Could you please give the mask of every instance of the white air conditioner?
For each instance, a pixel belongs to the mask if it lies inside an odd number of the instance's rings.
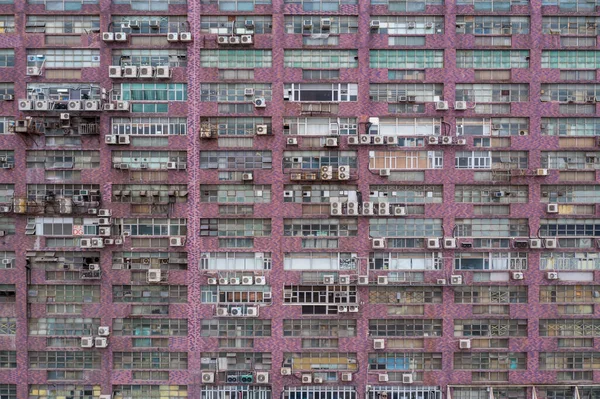
[[[83,102],[83,106],[84,110],[89,111],[100,111],[101,109],[101,102],[97,100],[84,100]]]
[[[182,42],[191,42],[193,38],[191,32],[180,32],[180,35],[179,40]]]
[[[359,275],[358,278],[358,285],[368,285],[369,283],[369,277],[366,275]]]
[[[128,135],[118,135],[117,140],[118,140],[118,144],[122,145],[126,144],[130,144],[130,136]]]
[[[467,110],[467,102],[465,101],[456,101],[455,104],[454,109],[457,110]]]
[[[335,283],[335,276],[333,275],[324,275],[322,280],[323,284],[331,285]]]
[[[255,107],[258,108],[262,108],[266,107],[266,102],[265,98],[259,97],[261,98],[255,98],[253,102]]]
[[[347,313],[348,311],[348,306],[345,306],[341,305],[337,307],[338,314],[339,313]]]
[[[441,144],[446,145],[450,145],[454,142],[453,141],[451,136],[442,136],[441,139]]]
[[[449,249],[453,249],[457,248],[457,240],[454,238],[444,238],[444,248]]]
[[[245,34],[247,35],[241,35],[240,40],[242,44],[252,44],[253,42],[253,36],[251,35]]]
[[[288,145],[298,145],[298,141],[297,138],[287,138],[286,143]]]
[[[330,29],[332,24],[332,20],[328,18],[322,18],[320,22],[321,28],[323,30],[328,30]]]
[[[136,78],[138,75],[138,67],[136,66],[126,66],[124,69],[123,73],[123,77],[130,78]]]
[[[513,272],[511,276],[513,280],[523,280],[524,278],[524,273],[520,272]]]
[[[347,285],[351,284],[351,279],[349,275],[343,275],[339,276],[339,284],[343,285]]]
[[[375,214],[374,209],[374,203],[370,202],[363,202],[362,213],[362,214],[366,216]]]
[[[254,278],[251,276],[243,276],[241,280],[241,284],[244,285],[253,285],[254,283]]]
[[[435,104],[435,109],[438,110],[448,110],[448,102],[446,101],[437,101]]]
[[[103,110],[106,111],[112,111],[116,110],[116,104],[112,103],[107,103],[103,104]]]
[[[167,66],[157,66],[156,69],[155,77],[158,78],[170,78],[171,76],[171,72],[169,67]]]
[[[229,44],[229,40],[228,36],[218,36],[217,39],[217,43],[220,44]]]
[[[98,329],[98,335],[101,336],[109,336],[110,334],[110,327],[108,326],[100,326]]]
[[[257,307],[247,307],[246,310],[246,315],[250,317],[258,317],[259,315],[259,308]]]
[[[541,169],[541,168],[536,170],[536,175],[539,176],[548,176],[548,169]]]
[[[216,278],[208,278],[207,280],[207,284],[210,285],[217,285],[218,283],[218,279]]]
[[[182,237],[170,237],[169,240],[169,246],[172,247],[180,247],[184,246],[184,241]]]
[[[459,349],[470,349],[471,347],[471,340],[469,339],[460,339],[459,342]]]
[[[102,40],[106,42],[109,42],[114,41],[114,33],[112,32],[103,32],[102,35]]]
[[[98,224],[102,226],[106,226],[111,225],[112,222],[110,218],[99,218],[98,220]]]
[[[256,372],[256,382],[259,383],[264,384],[269,383],[269,372]]]
[[[167,169],[170,170],[177,170],[177,162],[167,162]]]
[[[333,137],[329,137],[325,139],[324,147],[337,147],[338,145],[338,139]]]
[[[110,145],[116,144],[118,143],[116,135],[106,135],[105,138],[105,144],[112,144]]]
[[[546,278],[549,280],[558,280],[559,278],[559,274],[556,272],[549,272],[546,274]]]
[[[447,283],[446,279],[437,279],[436,282],[437,285],[441,285],[443,286],[447,284]]]
[[[439,249],[440,247],[440,240],[437,238],[427,238],[426,241],[426,247],[429,249]]]
[[[108,346],[108,339],[105,337],[95,337],[94,342],[95,347],[98,348],[107,348]]]
[[[307,384],[312,383],[312,375],[310,374],[302,374],[301,377],[301,381],[303,384]]]
[[[467,144],[467,140],[465,139],[457,139],[456,144],[459,145],[463,146]]]
[[[428,144],[432,145],[436,145],[440,143],[439,142],[438,137],[433,136],[429,136],[427,140]]]
[[[372,248],[375,249],[381,249],[385,248],[385,238],[376,238],[372,240]]]
[[[264,276],[257,276],[255,277],[254,278],[254,284],[257,285],[266,285],[266,277]]]
[[[233,277],[229,279],[229,284],[234,285],[240,285],[241,283],[241,282],[240,278]]]
[[[39,67],[27,67],[26,70],[26,75],[29,76],[39,76],[41,73],[41,71]]]
[[[80,239],[80,248],[92,248],[91,239],[87,239],[84,238]]]
[[[349,145],[356,145],[360,144],[359,138],[356,136],[349,136],[347,141]]]
[[[240,44],[241,41],[239,36],[230,36],[228,39],[228,43],[231,44]]]
[[[179,41],[179,34],[176,32],[171,32],[167,34],[167,41],[170,42],[175,42]]]
[[[98,211],[98,216],[103,217],[108,217],[112,216],[112,214],[111,210],[107,209],[101,209],[99,210]]]
[[[341,381],[346,382],[351,382],[352,380],[352,373],[350,372],[345,372],[341,373]]]
[[[378,377],[378,381],[381,382],[387,382],[389,381],[389,377],[388,374],[379,374]]]
[[[115,33],[114,34],[114,39],[115,41],[119,41],[123,42],[127,41],[127,34],[123,32],[117,32]]]
[[[228,316],[229,314],[228,309],[225,307],[220,307],[216,309],[216,316],[222,317],[224,316]]]
[[[313,383],[318,384],[322,384],[324,383],[324,379],[320,377],[316,377],[313,379]]]
[[[121,66],[109,66],[109,77],[112,78],[119,78],[122,76],[123,72],[123,70]]]
[[[402,383],[405,384],[412,384],[413,382],[413,374],[402,374]]]
[[[116,101],[115,104],[115,109],[119,111],[129,111],[130,109],[130,105],[128,101]]]
[[[378,276],[377,279],[377,284],[380,285],[388,285],[389,281],[388,276]]]
[[[139,72],[138,76],[141,78],[149,78],[153,77],[154,73],[154,67],[150,66],[142,66],[139,68]]]
[[[544,247],[548,249],[554,249],[558,247],[558,240],[554,238],[550,238],[548,239],[544,239]]]
[[[405,216],[406,214],[406,208],[404,207],[397,206],[393,208],[393,215],[396,216]]]
[[[559,208],[558,204],[554,203],[549,203],[551,204],[547,204],[546,211],[548,213],[557,213],[559,212]]]
[[[98,235],[101,237],[110,237],[111,235],[111,228],[109,227],[99,227],[98,231]]]
[[[148,270],[147,273],[147,282],[150,283],[157,283],[161,282],[162,275],[161,270]]]
[[[379,172],[379,176],[386,177],[391,175],[391,170],[389,169],[380,169]]]
[[[390,214],[390,205],[386,202],[381,202],[379,203],[375,203],[375,211],[377,215],[382,216],[389,216]]]
[[[399,137],[393,136],[383,136],[384,138],[384,143],[388,145],[397,145],[399,141]]]
[[[370,23],[370,28],[373,30],[377,30],[379,29],[381,24],[380,20],[371,20]]]
[[[370,144],[371,142],[371,136],[369,135],[360,135],[359,138],[361,144]]]
[[[34,103],[35,110],[47,111],[51,109],[51,107],[52,103],[48,101],[44,100],[36,100]]]
[[[312,29],[313,23],[312,25],[312,20],[303,20],[303,29],[307,30]]]
[[[535,238],[529,240],[529,247],[532,249],[541,249],[542,247],[542,240],[537,238]]]
[[[280,370],[280,374],[283,376],[288,376],[292,374],[292,369],[289,367],[282,367]]]
[[[94,338],[92,337],[81,337],[80,343],[80,347],[83,348],[92,348],[94,345]]]
[[[372,137],[373,140],[372,141],[374,145],[381,145],[385,144],[385,141],[384,136],[381,136],[377,135]]]
[[[242,180],[245,181],[252,181],[253,179],[253,173],[249,172],[242,174]]]
[[[453,285],[461,285],[463,284],[463,280],[462,275],[451,275],[450,284]]]
[[[215,381],[215,373],[211,372],[203,372],[202,371],[201,376],[202,383],[208,384],[216,382]]]
[[[28,111],[33,109],[33,101],[27,100],[19,100],[18,103],[18,109],[21,111]]]
[[[267,135],[268,133],[268,127],[267,125],[259,124],[261,125],[256,125],[256,135]]]
[[[385,349],[385,339],[374,339],[373,344],[373,348],[378,350]]]

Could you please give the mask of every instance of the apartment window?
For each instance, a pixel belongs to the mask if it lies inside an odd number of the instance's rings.
[[[558,84],[542,84],[541,90],[545,91],[541,101],[554,101],[574,103],[579,103],[569,105],[580,105],[585,107],[585,105],[580,103],[584,103],[592,101],[591,98],[600,96],[600,85],[591,84],[556,83]],[[591,107],[595,107],[592,104]]]
[[[122,83],[118,89],[120,89],[121,100],[130,101],[187,101],[187,84],[183,83]]]
[[[100,303],[100,285],[78,285],[30,285],[28,288],[28,303],[34,303]],[[13,299],[5,302],[14,302],[14,286],[5,286],[4,287],[13,287],[12,294],[5,288],[5,297]],[[0,291],[0,296],[3,294]]]
[[[499,16],[481,15],[469,16],[457,15],[456,20],[456,32],[460,34],[487,35],[501,35],[524,34],[529,34],[530,30],[530,18],[527,16]]]
[[[262,83],[201,83],[200,101],[207,102],[218,102],[222,103],[241,102],[246,103],[253,99],[245,94],[246,89],[254,89],[254,97],[258,97],[265,98],[266,101],[271,101],[272,97],[271,83],[260,84]],[[249,105],[253,111],[254,109],[254,104],[246,104]]]
[[[223,237],[269,237],[271,234],[271,219],[200,219],[201,229],[200,235],[214,237],[218,236]]]
[[[212,319],[214,320],[202,320],[201,327],[201,337],[271,337],[271,320],[244,319],[218,320]]]
[[[385,319],[369,319],[369,336],[374,337],[442,337],[442,319],[403,319],[399,320]]]
[[[219,366],[220,361],[217,360],[219,359],[227,358],[227,371],[233,371],[270,370],[272,367],[272,353],[268,352],[235,352],[235,355],[229,355],[225,352],[203,352],[200,356],[204,359],[209,359],[209,360],[201,363],[200,369],[203,371],[223,371]],[[239,392],[240,387],[236,387],[236,392]]]
[[[348,237],[357,236],[358,224],[356,219],[284,219],[284,236],[293,237]]]
[[[98,328],[101,324],[99,318],[66,318],[55,317],[51,318],[38,318],[29,319],[29,325],[28,334],[34,336],[89,336],[96,335]]]
[[[254,248],[254,240],[250,238],[251,239],[237,238],[229,238],[227,239],[219,239],[218,244],[219,242],[219,248]]]
[[[218,50],[202,49],[200,55],[201,66],[207,68],[270,68],[272,65],[272,50]]]
[[[389,11],[394,12],[423,12],[426,10],[426,6],[431,5],[439,5],[443,4],[443,0],[426,0],[414,1],[392,0],[371,0],[371,5],[383,5],[387,6]]]
[[[271,151],[200,151],[200,169],[225,169],[238,170],[261,169],[271,169],[272,165],[272,156]]]
[[[358,128],[357,119],[355,118],[302,117],[294,118],[288,117],[284,119],[283,132],[284,134],[305,136],[329,136],[333,134],[346,135],[358,134]]]
[[[473,271],[482,270],[527,270],[528,260],[527,253],[507,252],[490,253],[484,252],[471,253],[465,252],[455,254],[454,266],[455,270],[469,270]]]
[[[356,269],[356,254],[347,253],[325,252],[298,252],[294,253],[284,253],[284,270],[352,270]]]
[[[210,132],[211,136],[238,138],[241,137],[255,137],[258,125],[266,125],[269,132],[272,131],[271,118],[249,117],[246,118],[242,117],[231,118],[224,117],[220,118],[201,118],[201,130],[204,131]]]
[[[15,61],[14,50],[12,49],[0,49],[0,67],[14,67],[15,65]]]
[[[376,252],[369,255],[369,268],[372,270],[437,270],[441,269],[442,263],[442,258],[436,253],[428,253],[382,252]]]
[[[588,152],[566,151],[551,152],[543,151],[541,154],[541,161],[542,167],[553,169],[574,169],[595,170],[600,169],[600,152]]]
[[[203,253],[200,262],[200,270],[270,270],[272,262],[271,253],[235,252],[213,252],[211,253]],[[234,239],[230,239],[232,244]],[[240,247],[244,247],[240,242]]]
[[[302,71],[302,76],[304,80],[335,80],[339,79],[340,75],[340,70],[306,70],[306,69]]]
[[[100,55],[99,50],[85,49],[69,50],[71,49],[29,49],[27,52],[27,66],[40,66],[42,65],[46,68],[79,68],[100,67]],[[1,53],[0,60],[1,62]]]
[[[87,399],[92,397],[95,391],[100,391],[100,385],[66,384],[59,384],[43,385],[33,384],[29,386],[29,394],[28,398],[33,399],[43,399],[48,398],[50,394],[54,397],[70,397],[73,399]],[[4,396],[7,392],[2,392],[2,388],[0,388],[0,397],[8,399],[12,399],[12,396]],[[16,390],[13,397],[16,399]]]
[[[492,204],[517,203],[528,203],[528,186],[508,186],[496,185],[492,187],[486,186],[456,185],[455,188],[455,202],[460,203]]]
[[[415,96],[414,101],[419,103],[426,102],[433,102],[435,97],[439,97],[443,95],[442,90],[444,85],[440,84],[428,84],[417,83],[413,84],[370,84],[369,92],[370,100],[377,102],[382,102],[395,103],[409,96]]]
[[[393,204],[414,204],[437,203],[442,203],[442,185],[371,185],[370,188],[369,200],[373,202],[380,202],[384,201]]]
[[[589,50],[587,51],[561,50],[544,50],[542,53],[542,68],[553,68],[576,69],[600,69],[600,51]]]
[[[593,16],[564,16],[543,16],[542,23],[542,32],[545,34],[550,34],[558,32],[562,36],[566,35],[583,36],[598,36],[598,28],[600,25],[600,18]]]
[[[336,338],[345,337],[356,337],[356,332],[357,324],[356,320],[344,320],[340,319],[336,320],[316,319],[283,319],[283,337],[332,337]]]
[[[396,70],[388,69],[388,80],[410,80],[421,81],[425,79],[425,70]]]
[[[117,370],[146,369],[173,369],[186,370],[188,367],[188,356],[187,352],[113,352],[113,368]]]
[[[481,103],[525,102],[529,101],[529,84],[456,84],[456,101],[465,101]]]
[[[390,371],[401,370],[442,370],[442,353],[414,353],[410,352],[404,353],[386,352],[388,353],[370,353],[368,358],[369,366],[369,370],[375,371],[376,370],[386,370]]]
[[[290,68],[324,69],[351,68],[358,68],[358,54],[357,50],[284,50],[284,66]]]
[[[485,399],[491,397],[491,389],[488,387],[453,387],[452,397],[456,399]],[[513,388],[509,388],[498,386],[493,386],[493,394],[494,398],[513,399],[527,399],[527,388],[523,387]],[[491,380],[485,380],[485,382],[489,382]]]
[[[413,169],[443,169],[443,151],[371,151],[369,158],[369,169],[373,170],[380,169],[390,169],[394,170]]]
[[[14,32],[14,15],[0,15],[0,34],[6,33],[10,33]],[[6,0],[0,3],[1,4],[12,4],[15,2],[11,0]]]
[[[333,19],[328,16],[306,15],[285,15],[285,33],[290,34],[304,34],[309,33],[312,35],[325,34],[332,35],[357,33],[358,29],[358,19],[356,16],[348,15],[336,15]],[[328,19],[330,20],[330,26],[327,28],[323,28],[321,20]],[[310,21],[312,27],[308,28],[305,25],[305,21]],[[337,38],[336,36],[330,36]]]
[[[527,367],[527,353],[523,352],[511,352],[507,353],[503,352],[463,352],[454,354],[454,370],[469,370],[486,369],[497,370],[501,369],[518,370],[525,370]]]
[[[560,43],[562,47],[596,47],[596,37],[560,37]]]
[[[187,319],[172,319],[160,318],[156,319],[132,318],[113,318],[112,334],[118,336],[187,336],[188,332],[188,323]]]
[[[600,219],[568,219],[563,218],[559,219],[540,219],[540,230],[539,235],[547,237],[568,236],[596,237],[600,236]]]
[[[357,0],[285,0],[284,3],[287,4],[297,4],[302,5],[302,11],[338,11],[342,5],[357,4]]]
[[[99,168],[100,164],[100,158],[99,151],[64,150],[28,150],[26,158],[27,168],[62,169],[92,169]]]
[[[524,286],[504,286],[496,285],[494,286],[482,286],[456,287],[454,290],[454,303],[461,304],[484,304],[507,303],[527,303],[528,299],[528,287]]]
[[[29,354],[29,369],[69,369],[78,370],[101,369],[101,353],[94,351],[31,351]]]
[[[528,326],[527,319],[468,319],[464,320],[454,320],[454,337],[472,337],[476,338],[489,337],[527,337],[527,330]]]
[[[201,286],[201,301],[204,303],[214,303],[222,305],[235,304],[259,304],[270,303],[270,299],[266,298],[265,293],[271,293],[271,286],[222,286]]]
[[[147,219],[135,218],[126,218],[124,219],[115,219],[114,223],[121,232],[128,232],[132,236],[185,236],[187,233],[187,219],[180,219],[176,218],[172,219],[152,218]]]
[[[339,305],[356,304],[358,300],[358,296],[356,286],[346,286],[339,285],[335,286],[323,285],[286,285],[284,288],[284,304],[288,305],[292,304],[296,305],[301,304],[324,304]]]
[[[140,15],[132,16],[127,16],[113,15],[111,28],[113,32],[123,32],[138,35],[150,35],[165,34],[171,32],[184,32],[189,31],[186,16],[156,16],[152,15],[144,16]],[[180,4],[185,4],[185,1],[181,1]],[[157,6],[151,3],[150,7]],[[129,2],[123,1],[124,5]],[[172,0],[170,3],[175,4]]]
[[[369,218],[369,237],[376,237],[439,237],[443,235],[441,223],[441,219],[401,219]]]
[[[577,203],[595,203],[599,202],[600,194],[600,185],[541,185],[541,201],[545,203],[562,203],[566,204]]]
[[[444,24],[443,17],[430,15],[431,16],[380,16],[371,16],[372,20],[380,20],[380,26],[377,33],[391,35],[418,35],[439,34],[443,33]]]
[[[5,116],[4,117],[0,116],[0,134],[13,134],[14,132],[14,119],[13,117]]]
[[[456,123],[456,132],[457,136],[516,136],[523,135],[523,133],[528,134],[529,130],[529,118],[506,118],[457,118]]]
[[[477,0],[460,0],[456,3],[459,5],[473,5],[476,11],[510,11],[512,8],[512,6],[529,6],[529,0],[497,0],[485,1],[485,2]]]
[[[0,95],[13,95],[14,97],[14,84],[12,83],[0,83]]]
[[[600,254],[592,252],[560,252],[556,253],[548,252],[542,252],[540,260],[540,270],[562,270],[585,271],[600,270]]]
[[[443,302],[441,287],[420,287],[416,286],[408,287],[404,286],[388,287],[381,287],[374,287],[369,290],[369,303],[376,304],[394,304],[401,305],[424,304],[442,304]]]
[[[50,11],[80,11],[83,5],[94,4],[98,4],[98,0],[85,0],[81,1],[61,0],[28,0],[27,3],[30,4],[42,4],[45,6],[45,10]],[[8,0],[4,0],[2,4],[11,4],[14,3]]]
[[[529,237],[529,228],[527,219],[485,219],[456,219],[455,233],[457,237],[506,237],[510,238],[515,237]]]
[[[126,270],[147,270],[151,269],[172,270],[187,270],[187,265],[188,261],[186,252],[118,252],[116,251],[112,253],[112,268]]]
[[[146,399],[156,399],[173,398],[188,397],[188,389],[187,385],[113,385],[112,390],[113,395],[117,397],[142,397]]]
[[[169,49],[116,49],[112,51],[112,65],[131,66],[156,66],[187,67],[187,50]]]
[[[267,34],[272,33],[272,19],[271,15],[238,15],[234,17],[226,16],[202,15],[200,22],[200,32],[211,34],[222,34],[226,32],[228,36],[234,33],[236,28],[245,27],[245,21],[251,20],[254,24],[252,31],[255,34]]]
[[[496,69],[529,68],[529,50],[456,50],[457,68],[473,68]]]
[[[187,163],[187,155],[186,151],[111,151],[113,165],[114,164],[126,164],[128,169],[143,169],[156,170],[167,169],[168,163],[175,163],[179,169],[186,169]]]
[[[201,194],[200,199],[201,202],[214,203],[242,203],[246,204],[265,203],[271,203],[271,185],[230,185],[224,184],[222,185],[201,185],[200,190]]]
[[[569,81],[595,81],[596,71],[594,70],[581,70],[583,71],[575,70],[560,70],[560,80]]]
[[[593,352],[541,352],[539,355],[539,366],[541,370],[581,369],[589,369],[594,370],[600,368],[598,358],[600,354]]]
[[[164,2],[157,2],[153,0],[113,0],[113,4],[125,4],[131,6],[132,10],[147,11],[168,11],[170,5],[183,5],[187,4],[187,0],[168,0]]]
[[[595,2],[592,2],[584,0],[542,0],[542,6],[557,6],[561,12],[575,12],[577,11],[586,12],[595,11]]]
[[[294,353],[284,353],[283,367],[291,367],[293,372],[300,371],[322,370],[337,371],[356,371],[358,368],[356,353],[338,352],[324,353],[296,352]]]
[[[539,335],[542,337],[595,337],[600,336],[600,321],[596,319],[540,319]]]
[[[186,285],[173,285],[151,286],[133,285],[113,285],[112,290],[114,303],[187,303],[187,296],[188,294]]]
[[[284,100],[295,102],[353,102],[358,100],[358,84],[354,83],[292,83],[284,85]]]
[[[491,169],[491,151],[457,151],[455,154],[455,169]]]

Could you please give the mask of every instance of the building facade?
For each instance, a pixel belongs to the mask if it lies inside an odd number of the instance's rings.
[[[594,0],[0,0],[0,399],[181,399],[594,399],[600,397],[600,283],[600,149],[600,2]]]

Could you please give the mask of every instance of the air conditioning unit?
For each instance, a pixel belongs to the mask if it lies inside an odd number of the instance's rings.
[[[339,276],[339,284],[343,285],[347,285],[351,284],[351,279],[349,275],[342,275],[344,276]]]
[[[323,278],[323,284],[331,285],[335,283],[335,279],[334,275],[324,275]]]
[[[399,137],[393,136],[384,136],[384,140],[385,144],[390,145],[397,145],[398,143]]]
[[[177,162],[167,162],[167,169],[170,170],[177,170]]]
[[[262,108],[266,107],[266,102],[265,98],[261,98],[263,97],[259,98],[255,98],[253,102],[255,107],[258,108]]]
[[[269,372],[256,372],[256,382],[259,383],[264,384],[269,383]]]
[[[349,136],[347,141],[349,145],[356,145],[360,144],[359,138],[356,136]]]
[[[455,110],[467,110],[467,102],[465,101],[456,101],[454,107]]]
[[[393,208],[393,215],[396,216],[405,216],[406,214],[406,209],[407,208],[398,206]]]
[[[427,238],[426,241],[426,247],[429,249],[439,249],[440,247],[440,240],[437,238]]]
[[[98,348],[107,348],[108,346],[108,339],[105,337],[95,337],[94,342],[95,347]]]
[[[324,383],[324,379],[320,377],[316,377],[313,379],[313,383],[318,384],[322,384]]]
[[[381,382],[387,382],[389,381],[389,377],[388,374],[379,374],[378,377],[378,381]]]
[[[348,311],[348,306],[345,306],[341,305],[337,307],[338,314],[339,313],[347,313]]]
[[[379,172],[379,176],[386,177],[391,175],[391,170],[389,169],[380,169]]]
[[[167,66],[157,66],[156,69],[155,77],[158,78],[170,78],[171,76],[171,72],[169,67]]]
[[[0,206],[0,213],[7,213],[11,212],[11,210],[10,206]]]
[[[342,214],[342,204],[340,201],[337,201],[330,203],[330,215],[333,216],[341,216]]]
[[[254,278],[254,284],[257,285],[266,285],[266,277],[264,276],[257,276],[255,277]]]
[[[118,144],[122,145],[126,144],[130,144],[130,136],[128,135],[118,135],[117,139],[118,143]]]
[[[245,181],[252,181],[253,179],[253,173],[249,172],[242,174],[242,180]]]
[[[370,202],[363,202],[362,214],[366,216],[373,215],[375,214],[374,209],[374,203]]]
[[[469,339],[460,339],[459,342],[459,349],[470,349],[471,347],[471,340]]]
[[[99,227],[98,231],[98,235],[102,237],[110,237],[111,235],[111,228],[109,227]]]
[[[34,104],[35,110],[47,111],[51,109],[51,104],[49,101],[43,100],[36,100]]]
[[[116,110],[116,104],[112,103],[107,103],[103,104],[103,110],[106,111],[112,111]]]
[[[373,20],[371,21],[370,22],[370,28],[373,30],[377,30],[379,29],[381,24],[380,21],[381,20]]]
[[[437,101],[435,104],[435,109],[438,110],[448,110],[448,102],[446,101]]]
[[[115,33],[114,34],[114,39],[115,41],[119,41],[123,42],[127,41],[127,34],[123,32],[117,32]]]
[[[180,247],[184,246],[184,241],[182,237],[170,237],[169,240],[169,246],[172,247]]]
[[[328,18],[322,18],[320,22],[321,28],[323,30],[328,30],[330,29],[332,24],[332,20]]]
[[[544,239],[544,247],[548,249],[556,249],[558,246],[558,240],[554,238],[549,238],[551,239]]]
[[[529,247],[533,249],[541,249],[542,247],[542,240],[540,239],[535,238],[529,240]]]
[[[106,42],[109,42],[114,41],[114,33],[112,32],[103,32],[102,35],[102,40]]]
[[[326,138],[325,141],[324,146],[327,147],[337,147],[338,145],[338,139],[333,137],[328,137],[330,138]]]
[[[312,375],[310,374],[302,374],[301,377],[301,381],[303,384],[307,384],[312,383]]]
[[[87,239],[84,238],[80,239],[80,248],[92,248],[91,239]]]
[[[241,41],[239,36],[230,36],[228,42],[229,40],[229,44],[240,44]]]
[[[459,145],[463,146],[467,144],[467,140],[465,139],[457,139],[456,144]]]
[[[288,376],[292,374],[292,369],[289,367],[282,367],[280,370],[280,374],[283,376]]]
[[[105,395],[100,395],[99,394],[98,399],[113,399],[112,395],[111,394],[107,394]]]
[[[130,109],[130,105],[128,101],[116,101],[115,105],[115,109],[119,111],[129,111]]]
[[[112,78],[119,78],[122,76],[123,72],[123,70],[121,66],[109,66],[109,77]]]
[[[33,109],[33,101],[27,100],[19,100],[18,103],[18,109],[21,111],[28,111]]]
[[[447,283],[446,279],[437,279],[436,282],[437,285],[441,285],[443,286],[447,284]]]
[[[376,145],[381,145],[385,144],[384,136],[383,136],[375,135],[377,136],[373,136],[373,144]]]
[[[304,20],[303,23],[303,29],[307,30],[312,29],[313,23],[312,25],[312,20]]]
[[[402,374],[402,383],[405,384],[412,384],[413,382],[413,374]]]
[[[371,142],[371,136],[369,135],[360,135],[359,138],[361,144],[370,144]]]
[[[373,344],[373,348],[379,350],[385,349],[385,339],[374,339]]]
[[[139,68],[139,72],[138,76],[141,78],[149,78],[153,77],[154,73],[154,67],[150,66],[142,66]]]
[[[117,136],[118,135],[106,135],[105,138],[105,144],[109,144],[111,145],[116,144],[118,143]]]
[[[251,35],[245,34],[247,35],[241,35],[240,39],[242,44],[252,44],[253,42],[253,36]]]
[[[523,280],[524,278],[524,273],[520,272],[513,272],[511,276],[513,280]]]
[[[208,278],[207,280],[207,284],[210,285],[217,285],[218,283],[218,279],[216,278]]]
[[[229,279],[229,284],[234,285],[240,285],[241,283],[241,282],[240,278],[233,277]]]
[[[217,39],[217,43],[222,45],[227,44],[229,44],[229,37],[227,36],[218,36]]]
[[[519,130],[519,136],[527,136],[528,134],[528,130]]]
[[[450,284],[453,285],[462,285],[463,283],[463,279],[462,275],[451,275]]]
[[[106,226],[111,225],[112,222],[110,218],[99,218],[98,220],[98,224],[102,226]]]
[[[39,67],[27,67],[26,70],[26,75],[29,76],[39,76],[41,73],[41,71]]]
[[[80,347],[83,348],[92,348],[94,345],[94,338],[92,337],[81,337],[80,343]]]
[[[368,285],[369,283],[369,277],[366,275],[359,275],[358,278],[358,285]]]
[[[549,280],[558,280],[559,278],[559,274],[556,272],[549,272],[546,274],[546,278]]]
[[[259,308],[257,307],[247,307],[246,310],[246,315],[250,317],[258,317],[259,315]]]
[[[136,66],[126,66],[124,69],[123,73],[123,77],[130,78],[136,78],[138,75],[138,67]]]
[[[389,281],[387,276],[378,276],[377,279],[377,284],[380,285],[388,285]]]
[[[442,137],[441,138],[441,144],[446,145],[451,145],[453,141],[451,136],[444,136]]]
[[[147,282],[150,283],[157,283],[161,282],[162,275],[161,270],[148,270],[147,275]]]
[[[101,336],[109,336],[110,334],[110,327],[108,326],[100,326],[98,329],[98,335]]]
[[[216,309],[216,316],[221,317],[230,315],[229,314],[228,309],[225,307],[220,307]]]
[[[96,100],[84,100],[83,102],[83,106],[84,110],[89,111],[100,111],[101,109],[101,105],[100,101]]]
[[[536,175],[539,176],[548,176],[548,169],[541,169],[541,168],[536,170]]]
[[[251,276],[244,276],[243,278],[242,276],[241,283],[243,285],[253,285],[254,281],[254,278]]]
[[[559,211],[559,209],[558,204],[554,203],[549,203],[551,204],[547,204],[546,211],[548,213],[558,213]]]
[[[179,34],[176,32],[171,32],[167,34],[167,41],[170,42],[175,42],[179,41]]]
[[[298,141],[297,138],[287,138],[286,143],[288,145],[298,145]]]
[[[385,248],[385,238],[376,238],[372,240],[372,248],[375,249],[381,249]]]
[[[107,209],[101,209],[99,210],[98,211],[98,216],[103,217],[108,217],[112,216],[112,214],[111,210]]]
[[[375,206],[376,214],[380,216],[386,216],[390,215],[390,207],[388,203],[386,202],[382,202],[380,203],[376,203]]]
[[[359,311],[359,306],[354,305],[352,306],[348,306],[348,312],[353,313],[358,313]]]
[[[351,382],[352,380],[352,373],[350,372],[345,372],[341,373],[341,380],[344,382]]]
[[[202,383],[208,384],[210,383],[214,383],[215,381],[215,373],[211,372],[203,372],[201,375]]]

